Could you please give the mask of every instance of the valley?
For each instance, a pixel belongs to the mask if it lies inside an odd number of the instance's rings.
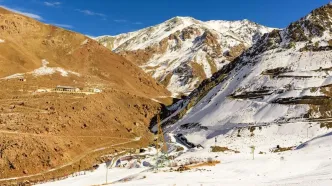
[[[25,16],[0,8],[0,185],[30,185],[53,186],[77,185],[81,186],[102,185],[225,185],[290,186],[294,185],[327,186],[332,185],[332,112],[332,2],[318,8],[282,29],[269,28],[245,19],[240,21],[200,21],[190,17],[174,17],[160,24],[135,31],[114,36],[89,37],[40,22]]]

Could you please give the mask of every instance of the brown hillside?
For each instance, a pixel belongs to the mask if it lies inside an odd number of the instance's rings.
[[[81,160],[81,168],[89,168],[102,155],[126,148],[137,147],[148,144],[152,136],[147,129],[151,118],[158,112],[160,104],[150,100],[169,96],[169,92],[157,83],[140,69],[125,59],[115,54],[95,41],[83,35],[45,24],[24,16],[12,13],[0,7],[0,40],[4,40],[0,44],[0,185],[7,178],[19,176],[29,176],[40,172],[55,168],[56,170],[49,175],[25,178],[25,180],[58,177],[77,170],[74,164],[64,168],[58,169],[59,166]],[[58,85],[72,86],[85,90],[92,88],[102,89],[102,93],[91,95],[73,93],[37,92],[38,89],[52,90]],[[70,72],[66,77],[59,72],[38,76],[32,72],[42,66],[42,60],[48,61],[47,67],[52,67]],[[11,79],[5,78],[17,73],[23,73],[24,81],[20,81],[16,78]],[[130,142],[137,137],[143,137],[138,141]],[[96,152],[91,152],[99,148],[106,148]]]

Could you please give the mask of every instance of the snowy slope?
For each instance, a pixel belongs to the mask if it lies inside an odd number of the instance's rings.
[[[332,53],[332,38],[331,29],[332,15],[331,11],[332,5],[326,5],[297,22],[293,23],[287,28],[280,31],[276,30],[264,36],[252,47],[231,64],[227,65],[210,79],[205,81],[184,100],[177,111],[162,122],[167,131],[184,134],[187,138],[193,134],[193,130],[184,130],[182,125],[187,124],[198,123],[202,129],[194,128],[195,131],[199,130],[198,141],[191,137],[191,141],[202,142],[217,131],[221,131],[242,126],[255,126],[271,124],[305,122],[323,120],[324,124],[328,124],[331,120],[331,116]]]
[[[305,128],[310,125],[296,124],[290,124],[279,127],[277,125],[264,127],[254,132],[254,136],[250,138],[250,130],[243,130],[240,134],[247,137],[239,138],[234,138],[233,134],[238,134],[237,130],[231,130],[224,134],[219,136],[217,145],[228,147],[232,149],[240,150],[240,153],[234,153],[210,152],[209,148],[188,151],[174,160],[179,165],[187,164],[190,160],[203,161],[210,157],[221,162],[221,163],[211,167],[199,167],[183,173],[172,171],[168,168],[165,168],[157,174],[152,171],[145,168],[128,169],[124,168],[113,168],[108,171],[108,181],[113,182],[112,185],[217,185],[234,186],[232,185],[247,186],[290,186],[294,185],[313,186],[328,186],[332,184],[331,175],[332,177],[332,135],[331,130],[321,129],[318,124],[313,124],[308,133]],[[59,181],[47,183],[41,185],[48,186],[56,185],[61,186],[69,185],[76,186],[85,186],[101,184],[105,183],[105,175],[106,171],[105,164],[101,164],[97,170],[93,172],[89,172],[85,175],[74,177]],[[280,153],[273,153],[268,151],[277,145],[283,147],[294,146],[293,150]],[[256,145],[255,156],[255,160],[252,160],[252,155],[249,146]],[[214,139],[209,139],[203,146],[214,146]],[[302,125],[305,130],[301,130],[299,125]],[[291,133],[297,131],[297,136]],[[268,138],[270,146],[266,144]]]
[[[329,134],[311,141],[303,148],[279,154],[256,154],[255,160],[251,159],[252,155],[248,153],[231,154],[215,153],[211,153],[204,151],[194,152],[185,154],[181,159],[189,159],[193,157],[202,159],[216,155],[216,159],[222,162],[212,167],[206,167],[181,173],[175,172],[166,172],[158,173],[158,183],[156,183],[155,174],[150,172],[141,174],[138,178],[145,176],[147,179],[139,179],[129,182],[117,185],[199,185],[248,186],[290,186],[294,185],[309,186],[328,186],[332,184],[331,175],[332,177],[331,144],[331,132]]]
[[[269,32],[273,29],[256,24],[247,20],[239,21],[211,21],[203,22],[190,17],[175,17],[161,24],[134,32],[112,36],[102,36],[95,39],[99,42],[130,60],[135,62],[141,66],[144,70],[164,85],[176,96],[183,94],[188,94],[203,80],[210,77],[215,72],[231,61],[252,45],[259,38],[265,33]]]

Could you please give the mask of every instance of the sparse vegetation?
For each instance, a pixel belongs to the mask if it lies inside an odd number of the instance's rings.
[[[328,129],[332,128],[332,122],[328,122],[326,123],[322,123],[320,124],[320,128],[324,128],[324,127]]]
[[[165,78],[161,81],[159,82],[166,87],[169,85],[171,78],[173,75],[174,74],[170,73],[168,74],[167,74]]]
[[[182,165],[180,167],[175,170],[175,171],[180,172],[186,171],[191,169],[186,166]]]
[[[227,147],[213,146],[211,146],[211,152],[228,152],[241,153],[239,151],[230,149]]]
[[[313,93],[317,91],[319,89],[316,87],[312,87],[310,90],[311,93]]]
[[[217,72],[218,68],[217,70],[217,67],[215,63],[211,58],[212,57],[206,56],[206,60],[207,60],[209,64],[211,69],[211,73],[213,74],[213,73]]]
[[[294,146],[290,147],[281,147],[273,149],[272,152],[275,153],[289,151],[293,150]]]
[[[288,49],[295,48],[296,44],[295,46],[295,42],[291,41],[291,43],[290,41],[287,47]]]
[[[176,148],[176,152],[183,151],[185,149],[181,146],[177,146]]]
[[[252,126],[248,128],[251,133],[250,135],[251,137],[254,136],[254,132],[256,128],[255,126]]]
[[[279,68],[272,69],[268,69],[262,72],[262,75],[269,75],[273,77],[277,76],[284,73],[291,72],[291,69],[284,67],[277,67]]]
[[[196,63],[198,62],[191,62],[190,64],[193,69],[193,73],[199,78],[200,82],[204,80],[205,78],[206,80],[206,76],[203,65],[201,64]]]
[[[329,46],[331,46],[332,48],[332,40],[331,38],[328,42]]]

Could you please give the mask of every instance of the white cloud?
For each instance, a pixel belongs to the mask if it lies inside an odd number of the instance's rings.
[[[16,9],[10,8],[6,6],[0,5],[0,7],[1,7],[13,12],[24,15],[28,17],[30,17],[34,19],[36,19],[41,21],[44,19],[39,15],[23,11]]]
[[[49,2],[45,1],[44,4],[44,5],[54,7],[60,6],[62,3],[60,2]]]
[[[76,11],[80,12],[86,15],[93,16],[107,17],[105,16],[107,15],[100,13],[94,12],[90,10],[86,10],[76,9]]]
[[[118,19],[117,20],[113,20],[114,22],[121,23],[126,23],[127,21],[128,20]]]
[[[144,24],[141,22],[132,22],[134,23],[132,24],[139,25]]]
[[[70,28],[68,29],[74,28],[72,25],[64,24],[51,23],[49,24],[53,25],[64,28]]]

